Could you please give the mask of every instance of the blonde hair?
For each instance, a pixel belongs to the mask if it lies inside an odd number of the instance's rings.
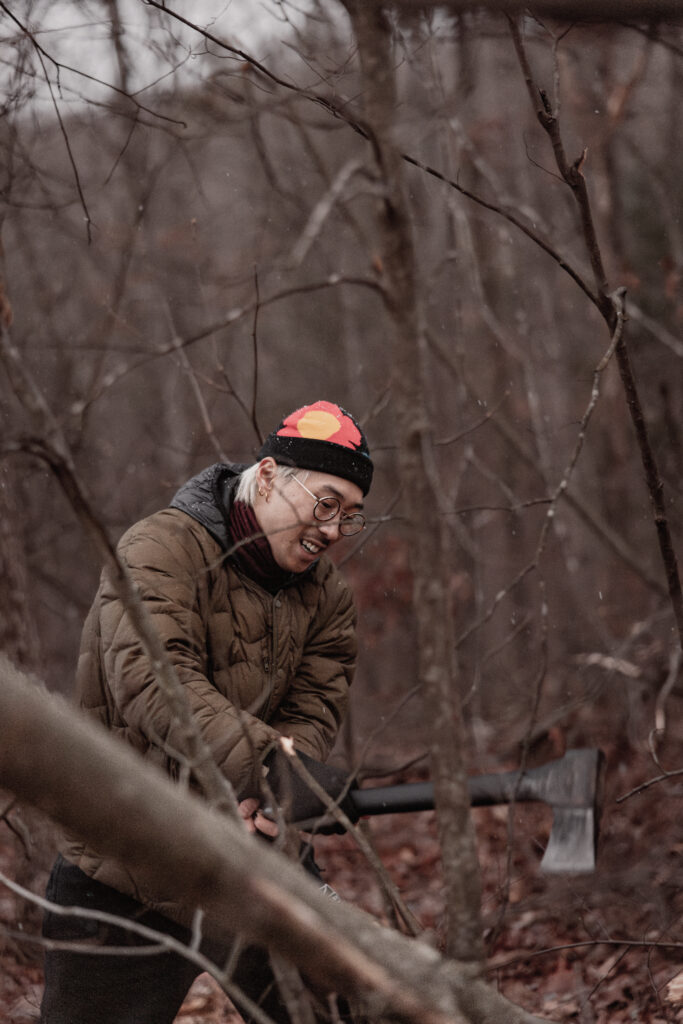
[[[257,476],[259,463],[255,463],[243,471],[240,475],[239,480],[235,494],[235,500],[241,501],[253,508],[258,491],[259,486]],[[296,467],[285,466],[277,464],[276,476],[283,480],[286,480],[292,477],[299,471]]]

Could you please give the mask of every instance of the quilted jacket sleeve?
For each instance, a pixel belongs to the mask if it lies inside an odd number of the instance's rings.
[[[277,734],[262,721],[238,709],[214,687],[208,675],[206,643],[206,581],[209,568],[197,536],[176,513],[161,512],[136,525],[123,537],[119,549],[186,692],[194,720],[221,770],[239,794],[255,791],[259,757]],[[154,674],[130,619],[105,574],[100,595],[100,647],[103,673],[115,711],[128,740],[149,756],[182,765],[183,736],[155,679]]]
[[[336,569],[332,568],[321,589],[319,603],[295,677],[271,724],[279,733],[292,737],[296,748],[321,761],[325,761],[333,745],[348,704],[348,693],[354,672],[357,652],[356,633],[356,613],[350,589]]]

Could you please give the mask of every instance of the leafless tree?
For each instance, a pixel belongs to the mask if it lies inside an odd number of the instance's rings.
[[[475,847],[465,796],[465,769],[533,762],[549,744],[602,744],[613,767],[648,774],[648,756],[666,753],[677,693],[683,613],[677,553],[680,549],[681,258],[679,177],[681,32],[678,5],[665,2],[412,3],[313,3],[305,14],[282,2],[261,35],[240,38],[231,12],[216,21],[152,1],[129,9],[111,1],[77,7],[101,58],[99,67],[73,57],[82,27],[49,23],[49,4],[1,4],[4,98],[0,127],[5,275],[1,306],[9,348],[0,385],[2,415],[0,560],[10,584],[3,592],[4,649],[68,692],[80,624],[102,559],[123,527],[165,500],[178,482],[210,460],[252,457],[264,423],[315,391],[361,412],[380,469],[363,556],[344,565],[357,590],[363,655],[353,701],[351,755],[363,773],[388,771],[427,754],[438,788],[449,923],[443,945],[460,960],[484,958]],[[73,511],[84,495],[100,552],[83,558],[83,521]],[[55,427],[27,404],[24,370]]]

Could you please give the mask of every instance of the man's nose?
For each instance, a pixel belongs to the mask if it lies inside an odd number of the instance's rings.
[[[328,543],[332,543],[338,540],[340,536],[339,528],[340,522],[338,515],[334,519],[319,523],[318,526],[320,530],[327,539]]]

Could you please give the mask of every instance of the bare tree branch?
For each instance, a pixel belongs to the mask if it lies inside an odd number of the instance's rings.
[[[182,745],[180,752],[199,781],[208,800],[230,815],[238,817],[237,801],[231,786],[219,770],[211,752],[204,742],[190,711],[189,703],[168,653],[164,647],[126,567],[106,533],[78,479],[69,449],[60,427],[28,372],[4,325],[0,330],[0,358],[5,366],[18,398],[31,414],[39,436],[25,441],[21,447],[40,458],[49,465],[86,533],[94,543],[109,570],[120,597],[139,635],[159,685],[168,700],[178,725],[178,736]]]
[[[487,10],[492,13],[511,14],[521,14],[528,11],[537,16],[572,22],[615,22],[621,24],[631,21],[664,21],[675,23],[683,20],[683,14],[678,0],[531,0],[527,3],[522,0],[437,0],[427,4],[419,0],[391,0],[391,6],[404,10],[444,9],[454,13],[478,10]]]
[[[411,154],[402,153],[401,158],[424,173],[440,181],[483,208],[502,216],[543,249],[575,282],[593,303],[599,304],[599,297],[594,294],[584,280],[582,275],[556,248],[552,243],[515,210],[501,203],[487,200]],[[241,49],[232,46],[184,17],[169,7],[154,0],[142,0],[147,4],[154,7],[196,31],[205,38],[244,61],[276,85],[300,96],[306,100],[321,106],[334,117],[343,121],[365,140],[370,138],[368,127],[358,115],[351,115],[346,102],[340,103],[301,87],[276,75],[263,64]],[[377,11],[383,10],[383,3],[378,0],[372,5]]]
[[[58,71],[65,70],[83,78],[105,86],[128,101],[139,110],[143,111],[160,120],[166,121],[180,127],[186,127],[185,123],[152,110],[141,103],[132,95],[128,93],[123,89],[94,77],[79,69],[59,62],[40,45],[35,36],[28,27],[20,22],[4,2],[0,2],[0,8],[17,26],[20,30],[30,41],[41,59],[41,64],[43,58],[49,61]],[[148,0],[143,0],[144,4]]]
[[[566,156],[556,113],[552,109],[543,90],[536,87],[519,26],[512,17],[509,21],[513,40],[530,98],[540,123],[550,139],[558,168],[564,180],[572,190],[580,217],[584,240],[593,268],[598,298],[598,306],[610,331],[615,332],[624,309],[625,289],[620,288],[610,295],[598,239],[594,225],[590,200],[583,171],[586,150],[571,165]],[[676,553],[671,533],[663,495],[664,489],[648,430],[623,331],[619,327],[616,357],[628,408],[635,431],[654,517],[655,526],[673,613],[677,628],[679,645],[683,648],[683,595]],[[540,97],[540,107],[535,97]]]
[[[49,814],[106,853],[135,867],[152,893],[182,890],[188,902],[203,910],[205,934],[230,944],[236,930],[249,941],[272,949],[332,990],[358,997],[370,1018],[398,1015],[417,1024],[536,1024],[540,1020],[517,1008],[488,986],[470,966],[444,960],[431,947],[384,928],[357,908],[325,898],[299,867],[247,834],[244,828],[189,796],[119,742],[59,700],[33,686],[5,660],[0,660],[0,784]]]

